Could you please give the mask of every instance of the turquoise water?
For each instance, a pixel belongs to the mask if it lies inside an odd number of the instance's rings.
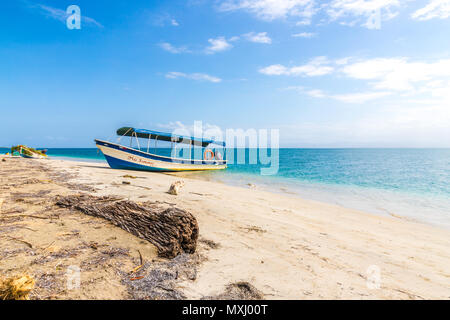
[[[260,169],[267,166],[244,164],[230,164],[226,171],[192,173],[196,177],[244,186],[250,183],[260,188],[287,194],[298,195],[308,199],[330,202],[347,207],[375,213],[401,215],[418,220],[450,227],[450,149],[279,149],[279,169],[277,174],[272,176],[261,176]],[[50,149],[47,154],[51,157],[74,159],[89,161],[104,161],[103,155],[94,148],[78,149]],[[170,156],[170,149],[159,149],[157,153]],[[0,149],[0,153],[8,152],[8,149]]]

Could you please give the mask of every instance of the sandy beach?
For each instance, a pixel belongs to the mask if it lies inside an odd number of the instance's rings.
[[[332,205],[269,192],[250,187],[246,188],[170,174],[117,170],[110,169],[106,164],[60,160],[30,160],[18,158],[3,158],[0,165],[0,276],[7,277],[17,274],[28,274],[36,278],[36,287],[29,298],[36,299],[139,299],[143,298],[184,299],[217,298],[230,290],[232,284],[247,283],[264,299],[450,299],[450,231],[399,217],[384,217]],[[145,202],[160,206],[181,208],[191,213],[198,220],[199,238],[195,254],[184,254],[174,259],[159,258],[155,246],[102,219],[54,205],[54,197],[81,193],[99,196],[113,196],[141,203]],[[79,288],[68,289],[66,285],[67,267],[73,265],[80,266],[81,284]],[[178,195],[167,194],[170,184],[180,180],[185,182]],[[177,274],[154,282],[156,271]]]

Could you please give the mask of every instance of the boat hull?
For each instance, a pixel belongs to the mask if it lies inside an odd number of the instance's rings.
[[[186,171],[219,170],[226,169],[227,165],[225,160],[199,160],[177,159],[157,155],[144,152],[131,148],[105,141],[95,140],[97,146],[103,153],[110,167],[114,169],[121,169],[147,171],[171,172]]]
[[[35,155],[31,156],[21,153],[20,152],[20,156],[24,158],[31,159],[45,159],[46,157],[38,155]]]

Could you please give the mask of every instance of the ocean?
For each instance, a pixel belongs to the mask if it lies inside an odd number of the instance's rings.
[[[277,174],[263,177],[260,173],[261,167],[268,167],[257,164],[230,164],[227,170],[212,172],[197,172],[188,174],[202,179],[213,180],[234,185],[247,186],[251,183],[258,188],[307,199],[326,202],[371,213],[386,215],[395,215],[448,228],[450,228],[450,149],[319,149],[283,148],[279,150],[279,169]],[[95,148],[49,148],[47,154],[51,157],[83,161],[105,162],[102,154]],[[171,150],[162,148],[156,153],[169,156]],[[0,148],[0,153],[5,153],[10,150]]]

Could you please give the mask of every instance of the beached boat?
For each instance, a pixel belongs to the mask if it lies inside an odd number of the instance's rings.
[[[117,130],[117,135],[121,137],[117,143],[95,139],[96,145],[102,152],[111,168],[116,169],[145,170],[143,171],[185,171],[216,170],[225,169],[227,166],[227,161],[221,157],[225,152],[225,143],[211,140],[179,135],[144,129],[139,129],[128,127],[123,127]],[[199,159],[171,156],[165,156],[154,153],[150,153],[150,140],[155,140],[155,151],[157,141],[161,141],[170,142],[173,151],[173,147],[179,144],[189,145],[190,150],[195,147],[201,147],[203,158]],[[120,144],[120,139],[125,136],[130,137],[130,147]],[[147,139],[147,149],[142,150],[139,142],[139,138]],[[137,144],[137,148],[132,147],[134,137]],[[193,155],[190,151],[188,155]]]
[[[35,159],[45,159],[49,157],[45,154],[47,150],[37,150],[33,148],[28,147],[24,145],[19,145],[11,148],[11,155],[13,156],[18,154],[20,156],[24,158]]]

